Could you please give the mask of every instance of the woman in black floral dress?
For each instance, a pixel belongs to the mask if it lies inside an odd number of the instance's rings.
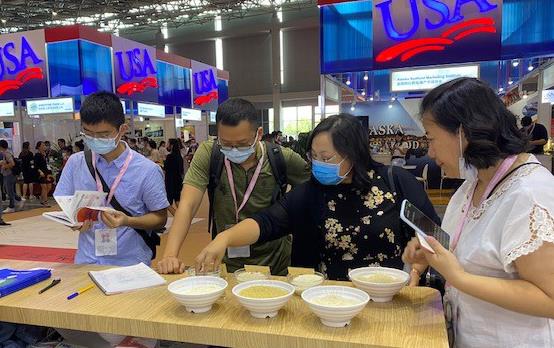
[[[312,165],[312,179],[288,193],[280,202],[220,234],[197,257],[198,268],[211,267],[212,262],[217,265],[228,246],[241,246],[278,238],[289,233],[293,234],[292,265],[315,268],[334,280],[347,280],[349,269],[373,265],[402,269],[404,265],[401,259],[402,252],[414,233],[398,219],[401,200],[407,199],[435,221],[439,220],[423,188],[411,174],[401,168],[384,166],[372,160],[370,156],[368,134],[356,117],[345,114],[328,117],[314,129],[308,143]]]

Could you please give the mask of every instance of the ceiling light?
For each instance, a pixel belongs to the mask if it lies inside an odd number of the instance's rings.
[[[374,99],[374,97],[372,96],[368,99],[371,101],[375,100]]]
[[[350,78],[348,78],[348,81],[347,79],[346,83],[349,87],[351,84]]]
[[[513,68],[514,67],[518,67],[519,65],[519,60],[516,60],[512,61]]]
[[[396,97],[393,96],[391,99],[392,102],[395,102],[396,101]]]
[[[53,11],[52,12],[52,16],[57,16],[57,12]]]
[[[498,91],[501,93],[504,91],[504,88],[500,87]]]
[[[355,111],[355,106],[353,103],[350,109],[351,111]]]
[[[534,70],[534,66],[533,65],[529,65],[528,70],[529,71],[533,71]]]
[[[364,80],[367,81],[368,81],[369,78],[367,72],[364,76]]]
[[[390,103],[388,106],[389,109],[393,107],[392,103],[391,105]]]
[[[366,94],[365,90],[362,90],[361,95],[363,96],[367,95]]]
[[[510,79],[508,82],[509,85],[512,85],[514,83],[513,80]]]

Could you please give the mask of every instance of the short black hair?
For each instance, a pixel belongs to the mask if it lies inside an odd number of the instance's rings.
[[[51,145],[50,141],[44,141],[44,144],[47,146]]]
[[[30,142],[27,141],[22,144],[22,149],[25,150],[29,150],[30,146]]]
[[[84,143],[81,139],[79,142],[78,140],[75,144],[76,147],[79,148],[80,151],[83,151],[85,146],[84,147]]]
[[[457,134],[461,126],[468,143],[464,156],[467,162],[479,169],[484,169],[493,166],[500,160],[509,156],[525,152],[528,140],[518,129],[516,116],[509,110],[491,87],[479,79],[462,77],[445,83],[430,91],[423,99],[420,111],[422,116],[426,114],[430,115],[439,126],[452,134]]]
[[[131,144],[136,144],[137,142],[138,141],[134,138],[130,138],[129,141]]]
[[[219,105],[216,115],[216,123],[230,126],[237,126],[241,121],[246,120],[254,127],[258,127],[258,113],[254,105],[250,102],[244,99],[238,98],[230,99]]]
[[[307,146],[307,150],[311,152],[313,139],[321,133],[328,132],[332,140],[334,147],[341,156],[348,159],[353,164],[352,173],[352,185],[363,190],[369,190],[371,186],[371,181],[367,171],[383,166],[372,159],[369,146],[369,134],[357,117],[342,112],[341,114],[330,116],[321,121],[311,133],[308,140]]]
[[[102,91],[104,92],[99,92],[89,95],[81,105],[80,114],[82,123],[93,125],[101,123],[103,121],[118,128],[125,123],[125,118],[122,105],[119,98],[114,93]]]
[[[149,140],[148,145],[149,143],[149,145],[152,149],[156,149],[157,147],[157,145],[155,141],[153,140]]]
[[[65,139],[61,138],[56,141],[61,142],[64,144],[66,143]]]
[[[9,148],[8,147],[8,143],[7,141],[2,139],[1,141],[0,139],[0,148],[5,149]]]
[[[43,143],[43,141],[38,141],[36,144],[36,145],[35,149],[38,150]]]
[[[524,127],[526,127],[532,124],[532,118],[530,116],[526,116],[521,119],[521,125]]]

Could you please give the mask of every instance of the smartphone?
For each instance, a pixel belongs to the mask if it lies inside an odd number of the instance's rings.
[[[433,236],[444,248],[449,249],[450,237],[442,228],[407,200],[402,201],[400,218],[416,231],[416,236],[423,247],[434,254],[434,251],[425,238],[427,236]]]

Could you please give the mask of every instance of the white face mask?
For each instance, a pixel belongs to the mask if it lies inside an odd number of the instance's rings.
[[[462,132],[460,127],[459,134],[460,153],[459,160],[459,178],[469,181],[474,181],[477,177],[478,171],[476,167],[468,163],[465,158],[462,143]]]

